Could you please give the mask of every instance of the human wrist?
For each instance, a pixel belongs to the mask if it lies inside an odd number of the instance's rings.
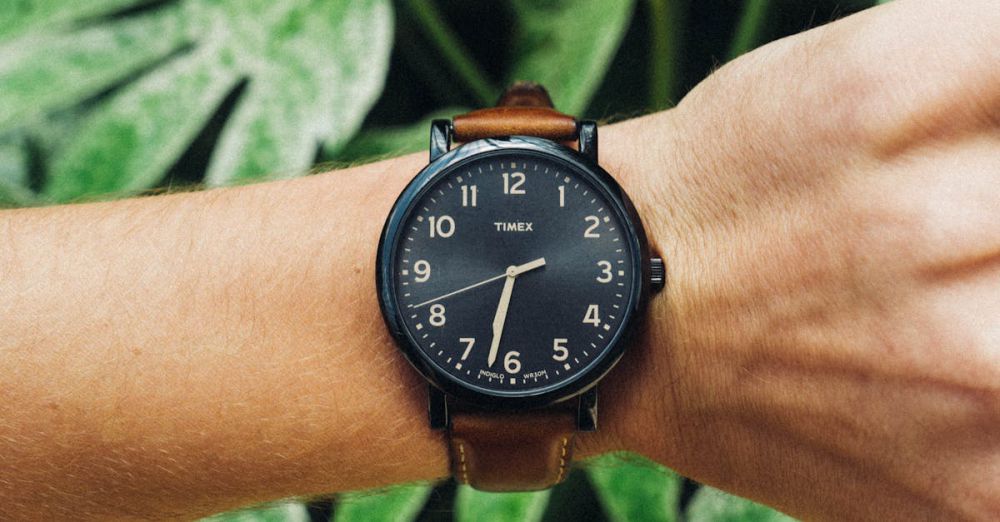
[[[329,453],[309,462],[306,480],[312,492],[370,488],[406,481],[437,479],[446,474],[447,459],[441,434],[429,428],[426,418],[427,385],[399,353],[379,317],[374,274],[375,249],[382,222],[396,196],[424,163],[424,155],[407,156],[295,180],[274,186],[274,193],[292,203],[290,225],[303,231],[294,269],[306,279],[298,285],[288,316],[295,317],[296,329],[312,330],[309,360],[322,361],[319,372],[308,363],[303,365],[323,393],[320,406],[337,412],[346,418],[328,420],[334,429],[322,432],[330,444]],[[304,403],[303,418],[313,418],[316,414]],[[278,227],[273,233],[288,234],[289,230]]]
[[[703,323],[692,321],[687,311],[699,300],[699,274],[702,269],[701,254],[710,238],[697,231],[698,202],[684,197],[689,191],[688,184],[701,175],[694,170],[696,149],[688,147],[684,127],[677,110],[670,110],[606,126],[601,129],[601,163],[620,183],[631,199],[643,221],[652,254],[664,258],[666,273],[666,287],[650,299],[641,330],[621,361],[599,385],[601,401],[599,431],[581,438],[581,454],[587,456],[622,450],[635,452],[672,467],[684,467],[686,433],[691,420],[682,414],[691,398],[691,379],[701,379],[701,374],[692,364],[697,357],[695,341],[700,342],[704,335],[691,329],[703,328]]]

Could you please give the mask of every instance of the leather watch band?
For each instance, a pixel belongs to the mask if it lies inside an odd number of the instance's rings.
[[[467,483],[478,489],[492,491],[524,491],[544,489],[562,481],[566,476],[573,451],[575,436],[575,412],[565,409],[545,409],[517,413],[471,411],[452,413],[450,439],[453,474],[460,483]]]
[[[574,446],[577,413],[575,400],[570,405],[564,404],[543,409],[519,412],[496,412],[464,408],[460,405],[450,405],[450,449],[453,476],[461,483],[467,483],[478,489],[493,491],[523,491],[543,489],[560,482],[566,477]],[[497,107],[477,110],[453,118],[453,140],[463,142],[492,137],[515,135],[534,136],[569,144],[578,138],[578,127],[575,118],[555,110],[548,94],[540,85],[528,82],[516,82],[501,96]]]
[[[547,92],[538,84],[527,82],[517,82],[507,89],[498,102],[496,107],[473,111],[453,118],[453,140],[464,142],[499,136],[522,135],[533,136],[563,142],[574,141],[577,136],[577,123],[574,117],[556,111]]]

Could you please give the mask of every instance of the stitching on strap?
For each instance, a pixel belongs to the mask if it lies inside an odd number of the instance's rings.
[[[567,459],[566,458],[567,455],[568,437],[562,437],[562,445],[560,457],[560,465],[556,483],[561,482],[566,470]]]
[[[464,446],[464,442],[459,442],[460,464],[461,473],[462,477],[462,481],[467,484],[469,483]]]

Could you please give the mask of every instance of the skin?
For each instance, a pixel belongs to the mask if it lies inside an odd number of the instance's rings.
[[[601,430],[580,437],[578,455],[621,449],[636,451],[703,482],[773,505],[796,517],[824,520],[995,520],[1000,517],[1000,90],[1000,14],[992,1],[901,0],[764,47],[722,68],[690,93],[676,109],[602,128],[602,162],[633,197],[654,247],[668,259],[668,288],[653,300],[643,338],[601,385]],[[382,222],[398,193],[426,160],[423,153],[309,178],[197,193],[0,213],[0,509],[0,520],[190,518],[265,500],[444,477],[448,473],[445,440],[425,423],[426,386],[396,351],[379,318],[374,286],[374,250]]]

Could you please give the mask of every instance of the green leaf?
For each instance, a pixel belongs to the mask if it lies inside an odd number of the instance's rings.
[[[515,63],[508,80],[526,80],[541,83],[549,90],[558,109],[569,114],[579,114],[584,110],[601,82],[628,27],[634,7],[634,0],[609,1],[603,0],[515,0],[513,4],[517,19],[517,27],[514,48]]]
[[[749,500],[731,495],[714,488],[703,486],[694,496],[686,512],[686,521],[691,522],[794,522],[794,519],[777,511]]]
[[[497,96],[500,90],[493,86],[480,67],[473,59],[470,52],[446,22],[433,1],[423,0],[403,0],[399,3],[406,8],[407,14],[414,19],[439,54],[437,58],[443,61],[450,70],[455,81],[463,85],[477,100],[482,105],[490,105]]]
[[[637,455],[620,453],[605,455],[588,462],[586,469],[595,491],[609,518],[617,522],[642,521],[677,521],[678,503],[682,487],[683,479],[671,471]]]
[[[64,2],[49,0],[4,0],[0,5],[0,41],[42,27],[54,29],[67,26],[71,22],[106,14],[137,4],[149,2],[146,0],[93,0]]]
[[[200,522],[310,522],[310,517],[307,509],[304,504],[296,502],[285,502],[219,514],[204,519]]]
[[[9,184],[26,185],[27,181],[27,160],[22,141],[19,136],[5,136],[0,139],[0,183]]]
[[[475,522],[480,521],[503,522],[536,522],[540,521],[546,509],[551,491],[547,490],[534,492],[516,493],[493,493],[477,491],[466,485],[461,485],[458,490],[455,501],[455,521],[460,522]]]
[[[649,15],[646,23],[650,34],[649,55],[649,103],[648,108],[655,110],[664,109],[677,101],[678,80],[681,74],[681,47],[686,6],[677,0],[646,0]]]
[[[155,184],[202,128],[235,81],[234,71],[217,67],[211,62],[212,50],[202,49],[197,52],[179,58],[147,76],[109,103],[98,108],[83,124],[79,134],[54,162],[43,193],[57,201],[68,201],[84,196],[122,192],[137,192]]]
[[[334,150],[341,146],[356,133],[369,109],[381,91],[391,45],[391,12],[387,0],[356,0],[351,2],[309,2],[281,14],[281,19],[258,55],[250,57],[247,67],[255,73],[222,137],[206,178],[210,184],[217,185],[259,178],[268,174],[278,177],[302,174],[311,166],[321,141]],[[232,17],[248,17],[248,23],[260,16],[258,10],[246,9],[242,0],[233,0],[235,8]]]
[[[0,207],[21,206],[30,204],[34,196],[28,186],[28,159],[23,140],[16,136],[0,137]]]
[[[338,151],[334,146],[326,145],[325,150],[325,159],[341,162],[358,163],[374,160],[380,158],[393,157],[414,152],[426,151],[428,147],[431,121],[440,118],[449,118],[468,111],[468,109],[454,107],[438,110],[425,116],[418,122],[402,126],[386,127],[363,130]]]
[[[111,84],[159,61],[181,47],[187,39],[179,9],[171,8],[153,15],[146,15],[115,24],[104,24],[77,31],[50,33],[31,33],[0,47],[0,129],[28,121],[52,110],[68,107],[107,88]]]
[[[771,0],[745,0],[742,14],[739,21],[736,32],[731,43],[728,55],[730,60],[739,56],[759,45],[760,36],[765,24]]]
[[[388,489],[364,492],[353,492],[340,495],[335,510],[334,522],[408,522],[414,520],[425,504],[433,488],[431,485],[416,484],[410,485],[396,486]]]
[[[12,44],[36,37],[47,44],[36,55],[57,54],[68,64],[38,64],[26,55],[12,58],[8,81],[19,88],[8,99],[0,92],[0,107],[20,107],[0,114],[0,122],[70,106],[118,81],[126,84],[98,104],[81,120],[78,130],[54,158],[44,192],[56,202],[94,195],[137,192],[154,186],[204,128],[231,92],[237,99],[220,135],[208,168],[207,181],[215,185],[258,179],[268,175],[284,177],[306,173],[321,143],[336,149],[352,137],[382,89],[391,45],[392,14],[389,0],[285,0],[183,0],[145,14],[104,21],[90,28],[69,32],[65,37],[28,35]],[[82,35],[92,44],[69,52],[70,42]],[[44,94],[41,82],[57,84],[55,92]],[[162,34],[164,41],[150,43],[149,34]],[[128,82],[138,69],[143,71],[137,80]],[[5,78],[0,67],[0,87]]]

